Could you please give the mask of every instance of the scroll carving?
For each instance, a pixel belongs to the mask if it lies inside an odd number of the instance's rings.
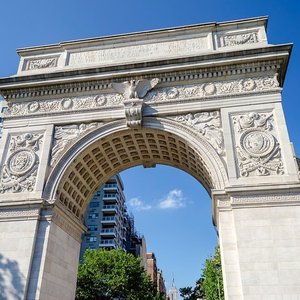
[[[59,159],[68,147],[69,146],[75,142],[78,138],[95,129],[99,127],[100,123],[96,123],[84,124],[85,123],[78,125],[78,124],[63,126],[55,126],[54,140],[52,149],[51,160],[51,165],[54,165]]]
[[[129,128],[141,128],[142,124],[143,103],[143,100],[141,99],[133,99],[129,100],[125,100],[124,103],[123,101],[125,110],[126,123]]]
[[[20,192],[29,192],[33,191],[36,181],[37,171],[39,163],[39,158],[38,153],[42,140],[43,134],[24,133],[26,134],[16,136],[11,138],[11,141],[9,151],[9,155],[2,169],[2,174],[0,184],[0,193],[11,192],[15,193]]]
[[[241,176],[263,176],[279,174],[284,174],[284,169],[279,144],[276,138],[276,134],[274,128],[274,121],[272,113],[264,113],[250,112],[250,113],[233,117],[232,119],[235,126],[237,142],[237,158]]]
[[[223,131],[222,131],[220,115],[219,111],[215,111],[211,112],[204,112],[177,116],[171,118],[179,122],[189,126],[193,128],[205,138],[214,148],[218,154],[223,155],[224,153],[224,142]]]

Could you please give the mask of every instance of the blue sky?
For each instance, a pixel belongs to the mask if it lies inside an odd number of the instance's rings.
[[[279,44],[293,42],[294,46],[283,91],[283,103],[291,139],[294,144],[296,153],[300,153],[299,95],[300,41],[299,27],[300,5],[298,0],[281,1],[277,0],[213,0],[207,1],[199,0],[173,1],[161,0],[143,1],[139,0],[115,1],[91,0],[87,1],[73,0],[53,0],[49,1],[27,0],[1,1],[0,8],[1,15],[0,34],[0,77],[12,75],[16,73],[18,63],[17,48],[106,35],[216,21],[231,20],[265,15],[269,15],[268,33],[269,43]],[[122,173],[129,207],[134,213],[138,230],[146,236],[149,250],[156,253],[159,265],[163,269],[167,283],[171,283],[171,273],[173,272],[178,287],[192,285],[199,276],[204,259],[212,252],[216,242],[216,236],[211,220],[210,199],[199,183],[187,174],[173,168],[165,167],[158,167],[154,169],[133,168]]]

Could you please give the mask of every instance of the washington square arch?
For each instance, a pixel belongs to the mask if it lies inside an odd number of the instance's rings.
[[[261,17],[230,22],[212,23],[68,42],[17,50],[20,57],[19,69],[15,76],[0,79],[0,91],[8,106],[4,118],[1,144],[0,203],[0,255],[6,266],[1,271],[1,284],[4,299],[74,299],[81,235],[84,231],[83,214],[95,190],[113,175],[134,166],[153,167],[157,164],[169,165],[185,171],[197,179],[211,196],[213,219],[219,238],[226,299],[300,299],[300,193],[299,168],[288,135],[281,102],[281,94],[292,45],[270,45],[266,33],[267,18]]]

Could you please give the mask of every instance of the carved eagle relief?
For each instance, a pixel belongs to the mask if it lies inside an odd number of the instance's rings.
[[[125,99],[125,100],[130,99],[139,99],[144,97],[147,93],[149,91],[155,87],[158,83],[160,79],[156,78],[151,80],[146,79],[138,80],[134,80],[126,81],[122,83],[112,83],[112,86],[115,91],[123,95]]]

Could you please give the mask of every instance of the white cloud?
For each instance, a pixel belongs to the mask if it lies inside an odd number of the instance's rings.
[[[174,189],[169,192],[166,197],[159,202],[159,208],[164,209],[175,209],[179,208],[187,206],[186,205],[186,200],[183,195],[183,193],[182,191],[178,189]]]
[[[133,209],[138,210],[148,210],[152,208],[152,206],[148,204],[144,203],[144,201],[143,201],[137,197],[133,198],[131,198],[128,202],[128,203]]]

